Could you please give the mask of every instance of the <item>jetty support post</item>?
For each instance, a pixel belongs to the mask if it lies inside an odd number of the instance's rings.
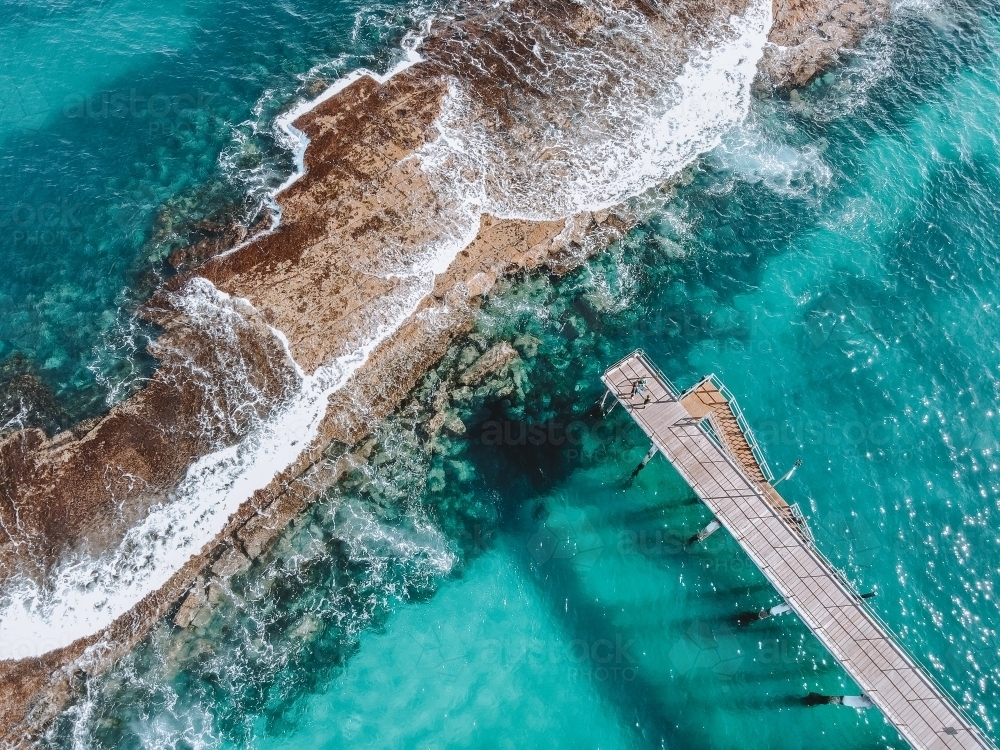
[[[656,454],[659,451],[654,443],[638,466],[633,471],[629,479],[628,486],[630,487],[639,473],[649,462]]]
[[[718,520],[713,518],[712,521],[696,534],[688,540],[687,544],[690,545],[700,542],[707,538],[721,527],[721,524]]]

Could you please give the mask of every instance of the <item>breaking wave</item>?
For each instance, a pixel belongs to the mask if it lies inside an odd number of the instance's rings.
[[[167,503],[155,506],[145,519],[129,530],[120,544],[97,558],[84,554],[59,566],[42,586],[26,576],[14,579],[0,599],[0,659],[34,657],[104,629],[138,603],[145,595],[163,586],[169,578],[218,534],[231,514],[257,490],[267,486],[275,475],[291,465],[316,437],[330,395],[339,388],[358,370],[372,350],[413,312],[422,295],[415,295],[411,308],[401,311],[395,325],[381,326],[363,347],[317,369],[313,375],[306,375],[295,365],[297,383],[283,404],[263,419],[257,420],[244,439],[197,459]],[[187,291],[187,314],[207,315],[215,322],[234,315],[230,297],[200,278]],[[254,409],[257,393],[243,377],[236,379],[245,385],[241,407]],[[230,406],[205,417],[232,420],[238,410]],[[242,299],[237,307],[252,307]]]
[[[747,116],[756,69],[771,23],[771,3],[750,4],[743,16],[733,16],[707,34],[707,40],[678,67],[677,41],[637,12],[626,12],[595,1],[587,8],[602,20],[589,32],[592,38],[579,48],[545,45],[547,34],[537,32],[531,53],[538,63],[502,128],[489,120],[493,113],[460,77],[452,83],[446,108],[437,124],[441,136],[423,149],[418,157],[440,193],[453,195],[455,201],[503,219],[553,220],[616,206],[664,182],[721,141],[722,135]]]

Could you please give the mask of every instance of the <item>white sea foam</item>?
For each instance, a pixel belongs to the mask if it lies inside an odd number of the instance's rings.
[[[943,0],[892,0],[891,5],[891,13],[897,13],[914,11],[921,14],[934,14],[941,10],[944,6]]]
[[[454,202],[501,218],[551,220],[613,207],[664,181],[720,142],[722,135],[745,118],[751,102],[751,86],[771,22],[771,3],[757,0],[742,17],[733,16],[704,49],[694,51],[679,76],[670,74],[677,52],[672,40],[663,38],[640,17],[593,3],[609,21],[601,49],[548,49],[544,63],[551,80],[531,84],[548,89],[543,97],[528,96],[515,113],[520,122],[513,130],[497,131],[477,118],[477,105],[460,85],[452,85],[448,102],[437,124],[441,136],[418,152],[439,193],[452,195]]]
[[[381,326],[361,348],[317,369],[313,375],[299,377],[299,387],[284,406],[241,441],[196,460],[169,503],[155,507],[145,519],[129,530],[120,545],[98,558],[84,556],[63,564],[51,575],[43,588],[27,577],[16,580],[0,598],[0,659],[39,655],[105,628],[150,592],[160,588],[181,567],[216,536],[228,518],[255,491],[266,486],[276,474],[291,465],[316,436],[330,395],[345,384],[364,362],[369,354],[411,315],[429,289],[429,283],[398,307],[395,319]],[[229,298],[206,281],[197,280],[199,296],[215,295],[221,307]],[[433,277],[428,271],[424,277],[430,282]]]
[[[787,197],[802,197],[827,188],[831,183],[833,176],[831,168],[824,160],[821,146],[814,143],[796,147],[783,143],[768,132],[767,124],[752,116],[741,127],[732,129],[706,160],[717,170],[731,174],[743,181],[762,184],[774,192]]]
[[[567,90],[544,96],[544,109],[530,98],[515,114],[527,136],[490,129],[477,114],[477,106],[460,82],[453,81],[436,126],[440,135],[416,153],[441,203],[448,207],[446,220],[453,236],[463,231],[473,239],[483,213],[506,219],[557,220],[616,206],[655,187],[721,143],[723,136],[746,118],[751,102],[751,87],[772,20],[771,3],[763,0],[749,6],[743,17],[733,16],[704,49],[694,51],[678,77],[665,74],[676,51],[670,41],[657,36],[639,17],[596,3],[601,13],[613,17],[605,50],[555,49],[544,62],[559,82],[572,81]],[[603,74],[612,68],[615,85],[610,96],[594,98]],[[441,254],[442,272],[452,258]],[[641,90],[645,99],[628,98]],[[629,43],[620,45],[622,35],[629,37]]]
[[[582,57],[571,51],[555,53],[554,63],[585,87],[597,65],[619,65],[616,77],[627,82],[603,104],[581,111],[548,113],[569,118],[563,128],[538,128],[529,133],[528,148],[513,148],[504,135],[486,131],[470,115],[474,109],[460,85],[454,85],[438,125],[440,136],[416,154],[440,199],[434,215],[439,237],[408,257],[392,257],[392,275],[409,277],[401,295],[384,303],[380,319],[372,322],[370,337],[353,351],[307,375],[297,368],[297,382],[285,402],[239,441],[195,461],[169,503],[155,507],[116,547],[98,558],[82,557],[59,566],[44,588],[24,578],[0,596],[0,658],[37,655],[103,629],[168,580],[186,561],[213,539],[240,504],[295,461],[316,436],[330,396],[364,363],[368,355],[409,317],[431,289],[435,273],[442,271],[476,235],[483,212],[506,218],[556,219],[613,206],[658,184],[719,143],[722,134],[745,117],[750,104],[750,88],[770,24],[771,0],[757,0],[742,18],[731,18],[728,30],[692,56],[677,78],[657,77],[657,70],[628,59]],[[383,77],[361,70],[341,79],[320,96],[289,111],[275,124],[294,151],[297,170],[274,194],[286,189],[304,174],[305,137],[292,122],[364,74],[382,81],[419,61],[417,35],[409,40],[404,59]],[[235,309],[251,304],[244,300],[237,305],[207,282],[198,282],[199,303]],[[634,16],[616,21],[631,24],[626,30],[645,34]],[[580,90],[558,100],[575,108]],[[630,100],[629,92],[641,89],[650,96]],[[642,50],[652,38],[647,33],[638,46]]]
[[[432,578],[445,575],[454,567],[458,558],[448,547],[447,540],[441,531],[422,520],[410,519],[410,525],[405,528],[386,525],[360,503],[346,503],[338,515],[336,535],[344,541],[351,560],[364,563],[385,577],[390,565],[401,561],[414,565],[414,578]]]

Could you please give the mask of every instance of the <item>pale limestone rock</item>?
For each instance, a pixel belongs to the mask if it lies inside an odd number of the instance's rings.
[[[208,601],[204,582],[201,578],[197,578],[174,617],[174,621],[177,626],[182,628],[186,628],[193,623],[203,608],[207,607]]]
[[[229,578],[249,568],[251,564],[250,559],[237,549],[231,547],[213,564],[211,569],[214,574],[222,578]]]
[[[495,345],[482,355],[461,375],[460,380],[463,385],[471,385],[479,382],[489,374],[497,372],[518,357],[517,352],[509,342],[504,341]]]
[[[466,426],[459,416],[453,412],[448,412],[443,423],[443,428],[454,435],[463,435],[466,431]]]

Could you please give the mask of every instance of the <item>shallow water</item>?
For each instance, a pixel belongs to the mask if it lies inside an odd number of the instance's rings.
[[[841,567],[916,656],[991,732],[1000,717],[1000,648],[993,582],[998,570],[998,317],[996,290],[1000,188],[1000,20],[986,4],[898,5],[893,21],[839,70],[788,101],[759,99],[746,122],[685,173],[673,196],[645,201],[648,220],[619,244],[566,278],[529,277],[508,283],[484,309],[472,338],[456,346],[415,395],[429,400],[438,380],[494,340],[511,339],[523,356],[510,378],[454,403],[467,431],[428,443],[406,409],[381,427],[372,463],[329,491],[250,572],[234,579],[209,624],[183,633],[165,624],[59,719],[48,740],[51,747],[628,747],[813,748],[906,747],[876,711],[801,705],[807,692],[850,693],[858,690],[794,615],[739,628],[735,616],[779,601],[762,576],[724,532],[691,549],[683,543],[709,516],[666,462],[657,457],[628,488],[625,479],[649,446],[619,409],[602,421],[591,415],[603,367],[639,345],[682,387],[713,371],[736,393],[777,475],[801,457],[803,465],[781,490],[806,513],[820,549]]]
[[[151,332],[132,315],[165,271],[163,258],[193,235],[191,223],[205,217],[245,219],[254,215],[268,190],[280,184],[292,169],[292,156],[272,127],[277,113],[297,95],[363,65],[384,70],[406,30],[424,13],[417,4],[254,0],[247,2],[42,2],[20,0],[5,4],[0,43],[5,52],[0,75],[0,225],[6,271],[0,277],[0,358],[19,351],[34,361],[45,383],[60,396],[72,419],[88,416],[125,397],[152,367],[144,348]]]

